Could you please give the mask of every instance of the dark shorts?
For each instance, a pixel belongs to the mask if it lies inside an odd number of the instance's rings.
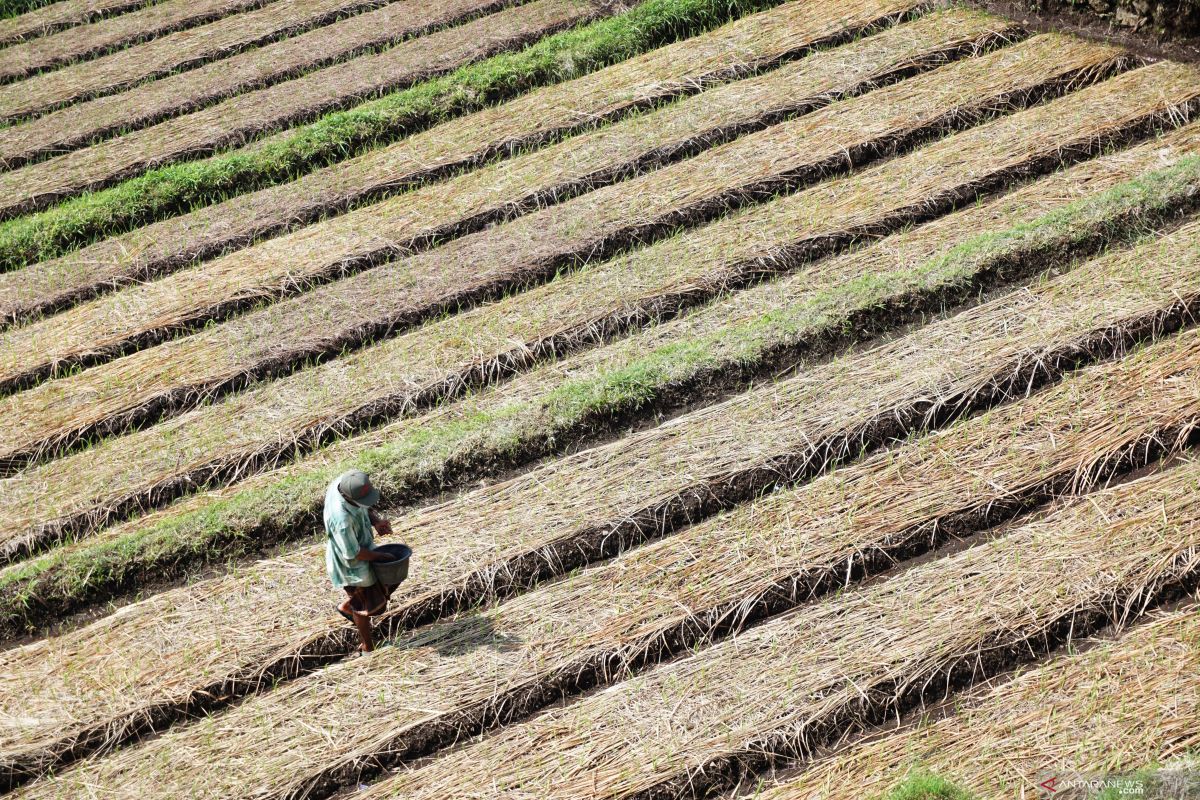
[[[344,588],[350,599],[349,605],[352,611],[360,615],[373,616],[379,615],[386,609],[387,603],[396,586],[377,583],[366,587],[348,586]]]

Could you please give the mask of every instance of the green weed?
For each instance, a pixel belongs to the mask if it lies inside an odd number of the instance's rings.
[[[303,174],[450,119],[502,101],[536,87],[575,78],[679,39],[690,37],[745,14],[778,4],[781,0],[647,0],[627,12],[545,38],[519,52],[505,53],[345,111],[328,114],[315,122],[257,144],[195,161],[159,168],[105,190],[82,195],[47,210],[0,223],[0,272],[51,258],[116,233],[227,199],[233,195],[297,179]]]
[[[1151,209],[1173,209],[1200,181],[1200,157],[1190,157],[1008,230],[976,236],[938,257],[908,269],[862,277],[795,303],[720,328],[706,335],[667,344],[637,354],[592,377],[570,379],[529,400],[512,402],[444,421],[409,427],[400,437],[341,460],[235,493],[141,526],[130,526],[129,533],[74,549],[60,548],[0,574],[0,627],[29,619],[25,607],[54,600],[70,604],[113,594],[167,574],[178,576],[186,565],[210,563],[257,552],[261,535],[290,540],[305,539],[318,523],[323,486],[351,465],[367,470],[383,492],[395,497],[436,486],[454,467],[552,451],[557,438],[592,420],[631,413],[657,401],[671,387],[711,370],[761,366],[773,348],[816,336],[843,323],[849,313],[881,306],[915,288],[938,290],[968,281],[991,260],[1001,260],[1021,252],[1068,252],[1067,243],[1107,230],[1113,239],[1134,237],[1143,232],[1142,215]]]
[[[972,795],[946,779],[926,771],[915,771],[907,776],[904,781],[896,786],[884,796],[884,800],[974,800]]]

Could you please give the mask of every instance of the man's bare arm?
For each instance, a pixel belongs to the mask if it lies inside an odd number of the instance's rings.
[[[365,548],[361,548],[355,557],[359,561],[385,561],[393,559],[389,554]]]
[[[393,531],[390,522],[386,519],[382,517],[373,509],[368,509],[368,515],[372,525],[380,535],[387,536],[391,535]]]

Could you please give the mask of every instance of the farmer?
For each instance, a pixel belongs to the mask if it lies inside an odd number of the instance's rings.
[[[344,588],[348,596],[337,608],[338,612],[356,626],[361,640],[360,652],[369,652],[374,650],[370,618],[383,612],[395,586],[380,584],[369,562],[390,560],[391,556],[373,549],[372,525],[383,536],[392,534],[391,524],[372,508],[379,501],[379,492],[370,482],[368,475],[359,470],[350,470],[341,475],[328,486],[324,503],[324,522],[327,534],[326,566],[334,588]]]

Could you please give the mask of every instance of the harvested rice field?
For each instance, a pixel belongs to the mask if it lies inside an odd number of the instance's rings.
[[[0,795],[18,798],[253,798],[934,800],[1200,798],[1200,70],[1200,66],[963,3],[926,0],[33,0],[0,7]]]

